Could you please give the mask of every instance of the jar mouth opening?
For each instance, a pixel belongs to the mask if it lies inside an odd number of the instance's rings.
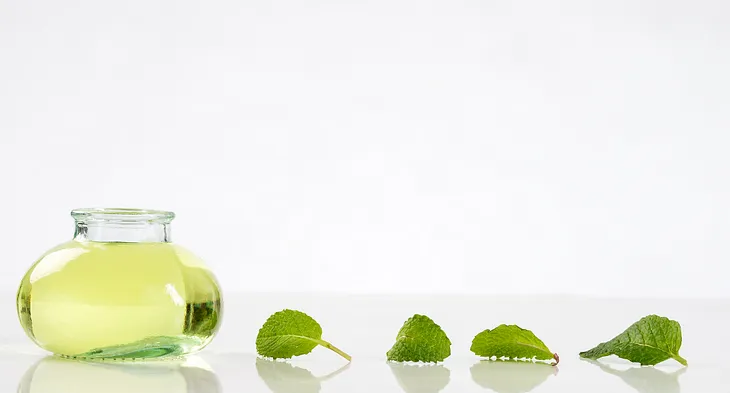
[[[170,223],[175,217],[174,212],[160,210],[129,208],[79,208],[71,211],[71,215],[75,221],[81,223],[106,222],[129,223]]]

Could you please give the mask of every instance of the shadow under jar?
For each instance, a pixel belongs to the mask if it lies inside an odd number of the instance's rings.
[[[170,223],[175,215],[171,212],[135,209],[79,209],[71,212],[76,224],[74,239],[49,250],[32,266],[21,282],[17,297],[17,308],[21,324],[28,335],[41,348],[66,357],[105,360],[131,360],[182,356],[200,350],[212,340],[220,324],[222,311],[220,289],[213,274],[198,257],[170,240]]]

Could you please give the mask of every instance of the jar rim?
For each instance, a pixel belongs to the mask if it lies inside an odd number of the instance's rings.
[[[71,215],[76,222],[101,222],[105,221],[124,222],[143,222],[168,223],[175,218],[175,213],[168,211],[150,209],[128,208],[79,208],[71,210]]]

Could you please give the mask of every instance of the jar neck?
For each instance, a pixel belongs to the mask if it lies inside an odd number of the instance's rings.
[[[138,243],[161,242],[171,242],[171,224],[153,223],[125,224],[107,223],[89,223],[77,222],[75,227],[74,240],[81,241],[108,242]]]
[[[78,241],[133,243],[171,242],[171,233],[170,223],[174,217],[174,213],[154,210],[128,209],[76,209],[71,214],[75,221],[75,230],[74,239]]]

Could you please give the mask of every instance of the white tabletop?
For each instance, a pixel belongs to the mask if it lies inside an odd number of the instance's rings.
[[[183,361],[128,364],[91,364],[57,359],[34,347],[19,327],[12,309],[12,295],[3,297],[0,330],[0,365],[2,372],[0,390],[38,393],[137,392],[173,393],[194,392],[370,392],[445,392],[550,393],[590,392],[691,393],[729,392],[726,375],[730,375],[730,366],[724,358],[730,346],[723,338],[730,326],[730,300],[696,300],[605,299],[551,296],[454,296],[450,295],[398,296],[274,294],[229,294],[225,299],[224,324],[217,339],[202,352]],[[685,369],[671,360],[656,367],[639,367],[613,357],[594,363],[579,359],[578,352],[613,337],[641,317],[653,313],[666,316],[682,323],[684,343],[680,352],[690,363]],[[283,308],[301,309],[314,317],[323,327],[323,337],[354,356],[350,364],[330,351],[318,347],[312,354],[287,362],[273,362],[255,357],[255,334],[268,315]],[[501,323],[513,323],[534,331],[562,360],[556,368],[544,365],[484,362],[469,352],[471,338],[482,329],[495,327]],[[414,313],[427,314],[440,324],[452,341],[452,356],[441,365],[423,366],[386,363],[385,356],[403,322]]]

